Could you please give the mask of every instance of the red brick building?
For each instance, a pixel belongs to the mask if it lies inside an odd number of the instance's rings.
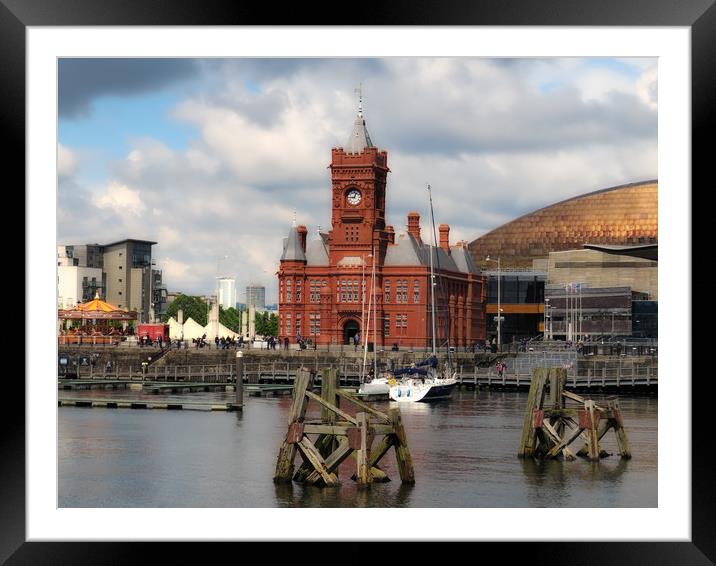
[[[416,212],[407,213],[408,231],[397,233],[385,223],[385,210],[388,167],[387,152],[372,145],[360,110],[346,148],[332,148],[331,230],[326,233],[318,231],[309,238],[306,226],[292,226],[285,241],[279,269],[279,335],[294,343],[298,337],[312,340],[319,345],[349,343],[357,332],[362,336],[372,291],[371,274],[375,260],[375,316],[379,323],[374,328],[374,314],[371,306],[368,342],[373,342],[375,328],[377,347],[390,347],[396,343],[401,347],[428,347],[432,341],[431,306],[429,287],[431,249],[436,277],[436,326],[439,346],[445,344],[448,327],[451,346],[462,348],[485,338],[485,315],[486,283],[468,252],[467,241],[449,245],[449,225],[439,226],[439,245],[434,248],[423,241],[420,231],[420,215]]]

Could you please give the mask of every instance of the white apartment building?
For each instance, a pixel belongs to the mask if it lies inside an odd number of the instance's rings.
[[[223,309],[236,308],[236,291],[235,278],[231,277],[218,277],[218,301]]]
[[[96,292],[102,288],[102,269],[98,268],[67,265],[60,265],[57,267],[58,287],[58,308],[66,309],[75,307],[79,303],[87,302],[95,297]]]

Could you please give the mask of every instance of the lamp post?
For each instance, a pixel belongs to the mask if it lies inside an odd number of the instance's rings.
[[[544,316],[543,331],[543,340],[546,341],[548,336],[547,331],[547,323],[549,306],[550,300],[549,298],[545,298]]]
[[[498,257],[496,261],[497,261],[498,271],[498,294],[497,317],[497,333],[498,350],[501,351],[501,325],[502,315],[500,290],[501,282],[501,276],[500,257]],[[486,261],[495,261],[488,256],[487,255]]]

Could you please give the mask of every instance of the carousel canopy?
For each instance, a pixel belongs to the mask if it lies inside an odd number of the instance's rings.
[[[63,319],[91,319],[100,320],[104,319],[109,320],[137,320],[137,313],[133,311],[126,311],[115,306],[100,299],[98,291],[95,298],[89,302],[83,303],[72,309],[58,309],[58,318]]]

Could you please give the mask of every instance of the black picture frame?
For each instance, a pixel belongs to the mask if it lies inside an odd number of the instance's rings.
[[[0,0],[0,71],[2,78],[0,113],[5,142],[6,171],[15,172],[15,186],[25,186],[25,35],[27,26],[244,25],[366,25],[657,26],[683,26],[691,28],[692,52],[692,186],[712,187],[705,176],[713,157],[708,142],[713,135],[716,89],[716,8],[713,0],[525,0],[521,1],[495,0],[468,3],[457,0],[370,4],[337,16],[336,3],[302,3],[300,11],[280,10],[266,3],[245,4],[205,1],[75,0],[62,2],[49,0]],[[716,499],[713,439],[708,420],[711,415],[710,375],[701,375],[704,379],[692,381],[692,538],[690,542],[492,543],[503,559],[521,556],[533,563],[608,564],[712,564],[716,562]],[[9,564],[92,564],[142,562],[150,546],[162,553],[165,563],[185,557],[186,545],[141,543],[57,543],[25,542],[25,385],[20,379],[5,379],[5,398],[13,400],[3,407],[0,438],[0,561]],[[691,343],[686,340],[681,346],[686,372],[676,379],[691,380]],[[589,514],[582,514],[585,525],[589,525]],[[688,415],[670,415],[670,418],[688,418]]]

